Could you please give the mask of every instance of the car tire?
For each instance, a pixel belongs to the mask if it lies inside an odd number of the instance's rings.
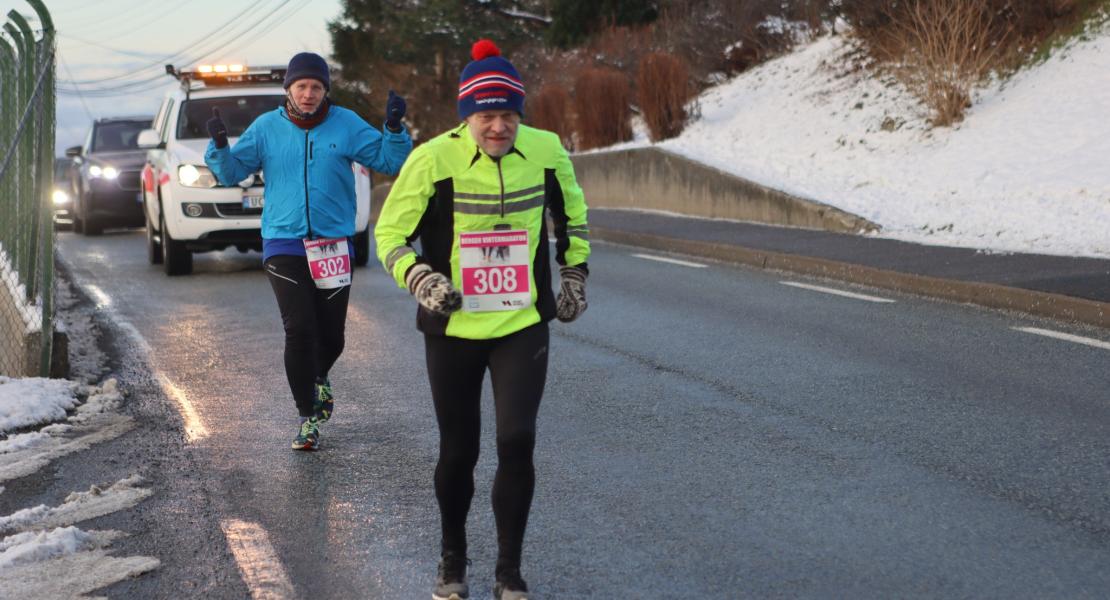
[[[100,236],[103,232],[103,225],[98,220],[88,217],[84,221],[84,234],[87,236]]]
[[[155,240],[155,233],[149,215],[144,208],[144,216],[146,232],[147,252],[149,263],[153,265],[163,264],[163,253],[160,234],[158,240]]]
[[[371,228],[368,223],[366,230],[355,235],[353,239],[354,247],[354,265],[362,268],[368,264],[370,257],[370,248]]]
[[[76,197],[74,203],[72,210],[72,229],[74,233],[83,234],[85,229],[85,223],[81,216],[81,207],[82,203],[79,197]]]
[[[102,234],[103,230],[103,225],[97,220],[89,215],[90,210],[87,197],[82,196],[79,208],[75,211],[75,215],[79,215],[81,224],[81,233],[87,236],[98,236]],[[78,222],[75,217],[75,224]]]
[[[173,239],[167,227],[163,215],[160,219],[160,225],[163,269],[167,276],[190,275],[193,269],[193,259],[192,252],[186,248],[184,243]]]

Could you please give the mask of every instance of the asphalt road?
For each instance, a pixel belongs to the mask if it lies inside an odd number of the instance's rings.
[[[710,263],[701,268],[640,258],[632,248],[598,244],[590,261],[589,310],[577,324],[552,324],[551,367],[539,425],[537,491],[525,547],[524,575],[540,598],[991,597],[1004,598],[1103,597],[1110,584],[1110,350],[1021,332],[1014,327],[1055,329],[1107,342],[1106,330],[1077,329],[1025,317],[876,291],[850,290],[896,301],[877,303],[781,284],[785,280],[837,288],[846,286]],[[280,318],[257,254],[198,254],[194,276],[169,279],[146,261],[141,230],[92,238],[60,234],[60,252],[76,278],[113,321],[112,356],[144,425],[122,442],[142,449],[125,458],[144,464],[157,494],[113,523],[135,535],[117,545],[162,559],[161,569],[104,590],[109,597],[248,598],[261,577],[285,577],[299,598],[428,598],[436,567],[439,520],[430,482],[438,445],[412,300],[376,266],[356,272],[345,353],[332,373],[338,406],[316,454],[289,451],[296,418],[282,369]],[[489,491],[495,460],[492,429],[486,427],[470,524],[472,598],[489,597],[495,549]],[[262,532],[272,552],[245,566],[226,541],[243,522]],[[493,424],[487,388],[484,423]]]

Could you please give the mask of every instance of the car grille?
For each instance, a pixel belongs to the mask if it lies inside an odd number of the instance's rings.
[[[117,180],[117,184],[122,190],[131,191],[138,191],[140,188],[140,171],[121,171]]]
[[[223,217],[232,217],[257,216],[262,214],[262,209],[258,208],[244,209],[241,203],[217,203],[216,208],[219,215]]]

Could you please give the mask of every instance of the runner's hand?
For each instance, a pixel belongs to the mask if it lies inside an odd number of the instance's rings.
[[[207,130],[210,137],[215,143],[215,148],[225,148],[228,144],[228,140],[227,129],[220,116],[219,108],[213,107],[212,117],[206,123]]]
[[[401,120],[406,114],[406,101],[390,89],[386,107],[386,127],[391,131],[397,133],[401,131],[402,127]]]
[[[433,313],[446,316],[460,309],[462,305],[462,296],[452,285],[450,280],[443,274],[433,271],[429,265],[422,263],[418,263],[411,267],[406,275],[406,284],[410,292],[423,307]]]
[[[578,267],[564,266],[560,268],[561,285],[556,304],[556,317],[563,322],[571,322],[575,320],[586,310],[588,305],[586,300],[585,289],[587,273],[584,269]]]

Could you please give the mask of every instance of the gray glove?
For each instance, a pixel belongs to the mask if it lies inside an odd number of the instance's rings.
[[[560,268],[560,291],[556,300],[556,317],[563,322],[571,322],[577,319],[588,307],[585,294],[585,286],[587,274],[585,270],[577,267],[565,266]]]
[[[433,270],[429,265],[422,263],[417,263],[408,270],[405,279],[407,288],[421,306],[431,312],[445,316],[460,309],[462,305],[462,297],[459,291],[453,287],[449,278],[442,274]]]

